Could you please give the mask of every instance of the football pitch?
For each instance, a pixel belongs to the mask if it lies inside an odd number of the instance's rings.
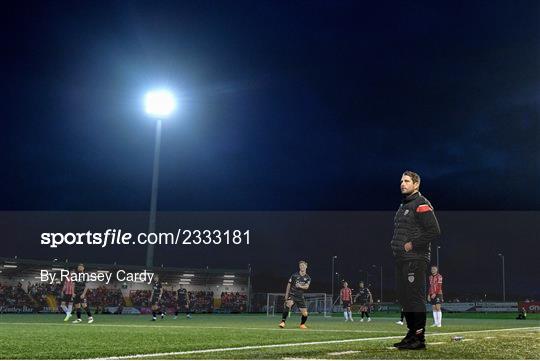
[[[0,359],[82,359],[105,358],[136,359],[294,359],[311,358],[334,359],[539,359],[540,352],[540,315],[529,315],[528,320],[514,320],[515,314],[497,315],[444,314],[442,328],[429,328],[426,335],[427,349],[419,351],[401,351],[393,348],[392,344],[400,340],[406,332],[405,326],[396,325],[397,315],[383,314],[373,316],[372,323],[346,322],[337,314],[332,317],[310,316],[307,330],[298,329],[299,316],[294,315],[288,320],[286,329],[278,329],[279,318],[262,315],[194,315],[192,319],[187,319],[182,315],[176,321],[170,316],[152,323],[148,315],[135,316],[123,315],[96,315],[94,324],[86,324],[86,318],[82,324],[64,323],[62,315],[0,314]],[[453,336],[463,336],[462,341],[454,341]]]

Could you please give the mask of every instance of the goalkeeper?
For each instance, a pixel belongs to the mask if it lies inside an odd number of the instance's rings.
[[[304,291],[308,290],[310,285],[311,279],[309,275],[306,272],[308,264],[304,261],[299,261],[299,271],[292,274],[288,282],[285,294],[285,303],[281,321],[279,325],[280,328],[284,328],[287,317],[293,305],[297,306],[302,314],[300,328],[305,329],[307,328],[305,324],[308,317],[308,313],[304,296]]]

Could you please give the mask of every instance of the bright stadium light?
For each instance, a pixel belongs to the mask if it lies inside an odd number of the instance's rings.
[[[176,108],[176,101],[173,94],[169,91],[165,90],[155,90],[147,93],[145,96],[144,105],[145,103],[145,110],[147,114],[153,117],[160,118],[165,118],[169,116]]]

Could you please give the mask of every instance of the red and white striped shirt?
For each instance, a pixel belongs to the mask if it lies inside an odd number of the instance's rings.
[[[429,294],[432,295],[442,294],[442,290],[443,278],[441,274],[437,273],[437,274],[429,276],[430,287],[429,288]]]
[[[341,300],[344,301],[351,301],[352,297],[352,291],[351,289],[347,287],[348,288],[342,288],[340,292]]]
[[[64,282],[63,288],[62,290],[63,294],[68,295],[73,295],[74,293],[74,284],[72,280],[68,277]]]

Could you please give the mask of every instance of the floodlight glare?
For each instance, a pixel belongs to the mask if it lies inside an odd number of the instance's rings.
[[[172,93],[166,90],[157,90],[148,92],[145,97],[145,110],[147,114],[153,117],[167,117],[175,110],[176,106],[176,101]]]

